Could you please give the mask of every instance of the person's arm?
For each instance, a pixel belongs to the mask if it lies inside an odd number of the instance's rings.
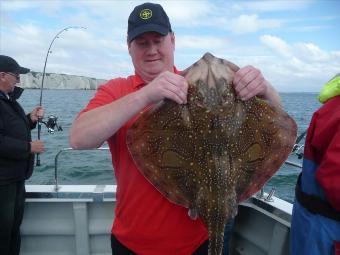
[[[280,97],[276,90],[272,86],[264,77],[261,72],[261,71],[252,66],[246,66],[239,69],[235,74],[233,82],[235,90],[238,96],[243,100],[247,100],[255,96],[258,96],[263,99],[267,101],[271,104],[275,106],[282,107]]]
[[[170,72],[164,72],[147,85],[141,89],[125,96],[110,103],[96,108],[80,115],[74,122],[71,128],[70,135],[70,144],[73,149],[86,149],[99,147],[105,141],[119,130],[123,125],[140,111],[150,104],[156,103],[165,98],[170,99],[178,103],[186,103],[187,91],[188,85],[184,77]]]
[[[326,197],[328,201],[336,210],[340,212],[340,159],[339,161],[340,155],[340,126],[338,126],[337,130],[334,135],[320,164],[318,169],[316,173],[316,179],[324,191]]]

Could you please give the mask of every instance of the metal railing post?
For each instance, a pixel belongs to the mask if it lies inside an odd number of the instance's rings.
[[[64,148],[60,150],[59,151],[56,155],[55,157],[54,174],[54,179],[55,185],[54,189],[57,193],[59,189],[58,182],[58,161],[59,157],[63,152],[68,151],[80,151],[97,150],[109,150],[109,148],[107,147],[102,147],[98,148],[85,150],[77,150],[70,148]]]

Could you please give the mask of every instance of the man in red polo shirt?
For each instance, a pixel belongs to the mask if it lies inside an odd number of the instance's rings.
[[[208,234],[206,228],[200,219],[191,220],[186,209],[170,202],[145,179],[135,165],[126,145],[126,133],[128,129],[145,108],[166,98],[181,104],[186,104],[188,84],[185,79],[179,75],[174,65],[175,36],[172,30],[168,16],[159,4],[146,3],[135,7],[128,19],[128,31],[127,40],[128,48],[135,70],[135,74],[125,78],[112,79],[100,87],[94,97],[76,119],[73,124],[70,133],[70,145],[76,149],[83,149],[99,147],[107,140],[111,151],[117,184],[117,201],[115,211],[115,217],[112,229],[111,245],[113,254],[166,255],[196,255],[207,254],[207,246]],[[234,81],[235,89],[242,100],[246,100],[256,95],[269,100],[274,104],[280,104],[279,96],[264,78],[259,70],[251,66],[242,68],[236,73]]]

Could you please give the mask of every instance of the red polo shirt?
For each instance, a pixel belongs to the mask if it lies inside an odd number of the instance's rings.
[[[131,124],[137,119],[138,115],[125,124],[119,131],[107,140],[110,148],[117,184],[117,199],[115,211],[115,217],[112,228],[112,234],[124,245],[139,255],[188,255],[193,253],[208,237],[206,228],[201,220],[193,220],[189,218],[187,209],[170,202],[153,186],[145,178],[137,168],[128,150],[126,143],[126,133]],[[109,103],[137,90],[144,85],[143,81],[138,75],[134,75],[127,78],[119,78],[111,80],[99,88],[95,96],[81,113]]]

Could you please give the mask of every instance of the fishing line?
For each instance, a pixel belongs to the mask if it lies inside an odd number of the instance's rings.
[[[52,53],[51,48],[55,40],[59,38],[59,35],[66,31],[70,29],[87,29],[84,27],[80,27],[70,26],[61,30],[55,35],[50,44],[46,55],[43,72],[42,80],[40,89],[40,93],[39,106],[42,106],[43,91],[44,87],[44,81],[46,72],[46,67],[49,54]],[[54,115],[50,115],[49,117],[48,115],[48,119],[45,123],[42,118],[38,118],[38,140],[40,140],[41,134],[41,127],[43,123],[47,128],[49,133],[54,134],[55,130],[60,131],[62,131],[62,127],[57,123],[58,118]],[[36,166],[40,166],[40,155],[39,152],[36,156]]]

